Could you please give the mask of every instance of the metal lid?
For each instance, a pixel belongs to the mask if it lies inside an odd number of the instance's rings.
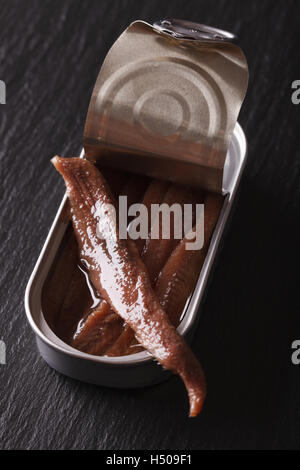
[[[222,191],[223,172],[227,149],[247,87],[248,79],[248,69],[245,57],[240,48],[230,42],[235,38],[232,34],[218,29],[181,20],[162,20],[151,25],[141,21],[133,22],[116,41],[108,53],[98,76],[89,107],[84,134],[84,145],[87,158],[101,160],[101,165],[112,167],[191,185],[218,192]]]

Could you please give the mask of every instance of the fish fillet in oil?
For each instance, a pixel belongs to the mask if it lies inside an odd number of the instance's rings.
[[[161,271],[155,286],[155,291],[163,308],[174,326],[178,326],[185,304],[195,285],[201,268],[204,262],[211,236],[219,215],[222,206],[223,200],[222,196],[216,194],[208,193],[204,202],[204,244],[202,249],[198,250],[190,250],[186,249],[186,243],[192,241],[189,234],[177,245]],[[196,227],[192,230],[195,234]]]
[[[190,416],[195,416],[201,411],[206,393],[206,386],[204,374],[201,366],[194,354],[169,320],[152,288],[146,268],[141,259],[137,248],[131,240],[119,238],[118,225],[112,209],[115,203],[109,187],[100,172],[87,160],[76,158],[67,159],[56,157],[51,161],[65,180],[68,195],[71,205],[71,218],[79,247],[81,260],[88,270],[90,279],[96,290],[110,305],[115,312],[134,330],[137,339],[158,361],[163,367],[172,371],[180,376],[185,384],[188,393],[190,404]]]

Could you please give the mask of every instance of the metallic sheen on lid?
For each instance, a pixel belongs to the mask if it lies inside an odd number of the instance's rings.
[[[121,34],[108,53],[98,76],[89,106],[84,135],[84,145],[87,158],[101,161],[102,165],[148,175],[153,177],[192,185],[216,192],[222,192],[223,172],[227,150],[247,88],[248,80],[248,69],[245,57],[240,48],[230,42],[235,36],[221,30],[180,20],[163,20],[152,25],[141,21],[134,22]]]

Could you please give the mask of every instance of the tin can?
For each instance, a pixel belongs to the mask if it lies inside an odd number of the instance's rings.
[[[67,203],[67,198],[64,196],[43,248],[27,285],[25,297],[25,308],[28,321],[35,334],[38,348],[45,361],[54,369],[66,375],[79,380],[99,385],[124,388],[140,387],[157,383],[167,378],[171,373],[164,370],[153,358],[151,354],[146,351],[126,356],[118,357],[95,356],[84,353],[73,348],[58,338],[48,325],[42,312],[42,289],[49,272],[50,271],[70,222],[65,216]],[[216,261],[216,257],[231,212],[245,164],[247,155],[247,143],[243,130],[237,122],[232,136],[224,165],[223,184],[223,189],[226,193],[222,209],[211,239],[209,249],[195,288],[190,298],[178,330],[185,339],[190,343],[200,317],[201,305],[205,292],[208,279]],[[80,157],[84,157],[83,150]]]

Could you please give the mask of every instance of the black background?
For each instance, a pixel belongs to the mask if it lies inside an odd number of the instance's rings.
[[[0,78],[7,84],[7,105],[0,105],[1,209],[1,301],[0,338],[7,344],[7,364],[0,366],[0,448],[8,449],[300,449],[300,368],[291,364],[291,341],[300,338],[298,251],[299,231],[297,225],[300,201],[299,167],[300,163],[299,136],[300,108],[291,103],[291,82],[300,78],[299,53],[300,1],[239,0],[105,1],[6,0],[0,2]],[[55,154],[76,156],[80,150],[86,111],[97,73],[109,47],[130,22],[136,19],[153,21],[164,17],[184,18],[217,26],[236,32],[248,59],[250,71],[249,90],[239,119],[247,135],[249,143],[249,159],[241,185],[240,198],[207,297],[193,346],[206,371],[209,390],[205,409],[198,419],[189,419],[187,398],[181,382],[175,377],[160,385],[139,390],[115,390],[88,385],[61,376],[46,365],[36,351],[34,336],[26,320],[23,304],[25,287],[64,192],[63,184],[48,160]]]

